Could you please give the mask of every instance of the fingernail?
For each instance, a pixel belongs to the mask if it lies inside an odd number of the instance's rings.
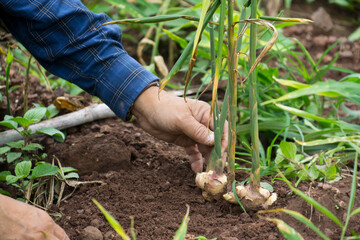
[[[208,136],[208,137],[207,141],[209,145],[215,144],[214,143],[214,133],[212,132],[210,132]]]

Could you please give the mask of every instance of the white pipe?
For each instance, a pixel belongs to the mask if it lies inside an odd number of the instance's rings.
[[[34,132],[43,128],[48,127],[52,127],[56,129],[61,130],[76,126],[97,120],[106,118],[115,117],[115,113],[105,104],[94,104],[77,111],[64,115],[51,119],[32,125],[28,128]],[[7,130],[9,131],[0,132],[0,146],[4,145],[8,142],[21,140],[23,138],[21,134],[14,130]],[[19,131],[22,131],[23,129],[19,127]]]

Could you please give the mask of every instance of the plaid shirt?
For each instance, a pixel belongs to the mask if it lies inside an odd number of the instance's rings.
[[[78,0],[0,0],[0,17],[17,40],[23,44],[48,71],[77,85],[89,93],[98,97],[112,109],[120,118],[124,119],[130,107],[141,92],[150,82],[157,81],[157,77],[143,67],[126,52],[121,43],[122,34],[121,29],[115,25],[108,25],[95,29],[102,24],[111,20],[106,14],[95,14],[90,11]]]

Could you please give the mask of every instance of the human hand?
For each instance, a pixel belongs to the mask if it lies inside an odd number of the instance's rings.
[[[35,207],[0,194],[0,217],[1,221],[0,228],[0,235],[2,240],[44,240],[48,239],[53,240],[69,240],[69,238],[61,227],[56,224],[48,214],[44,211]]]
[[[193,171],[197,172],[201,172],[203,168],[203,156],[206,161],[209,159],[211,148],[214,144],[213,122],[211,117],[209,122],[210,110],[210,105],[202,101],[197,101],[189,98],[186,103],[183,98],[174,96],[162,90],[158,96],[159,87],[150,87],[141,94],[135,102],[132,113],[136,118],[139,126],[152,135],[158,138],[178,145],[184,147],[189,157],[190,163]],[[226,151],[228,143],[228,131],[227,124],[225,124],[222,139],[221,148],[222,152]],[[225,165],[225,154],[223,154],[223,162]],[[210,129],[206,128],[210,122]]]

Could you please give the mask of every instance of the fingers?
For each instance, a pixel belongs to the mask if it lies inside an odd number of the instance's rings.
[[[182,124],[182,129],[186,136],[187,136],[197,143],[205,145],[210,146],[214,145],[214,133],[204,125],[198,122],[195,118],[191,117],[192,118],[184,119],[184,120]]]
[[[209,160],[212,148],[213,147],[202,145],[198,145],[198,148],[203,157],[205,161],[205,163],[208,163],[208,159]]]
[[[189,156],[189,161],[191,165],[192,170],[197,173],[198,172],[202,172],[203,168],[203,159],[202,155],[199,150],[196,144],[185,148],[186,152]]]

